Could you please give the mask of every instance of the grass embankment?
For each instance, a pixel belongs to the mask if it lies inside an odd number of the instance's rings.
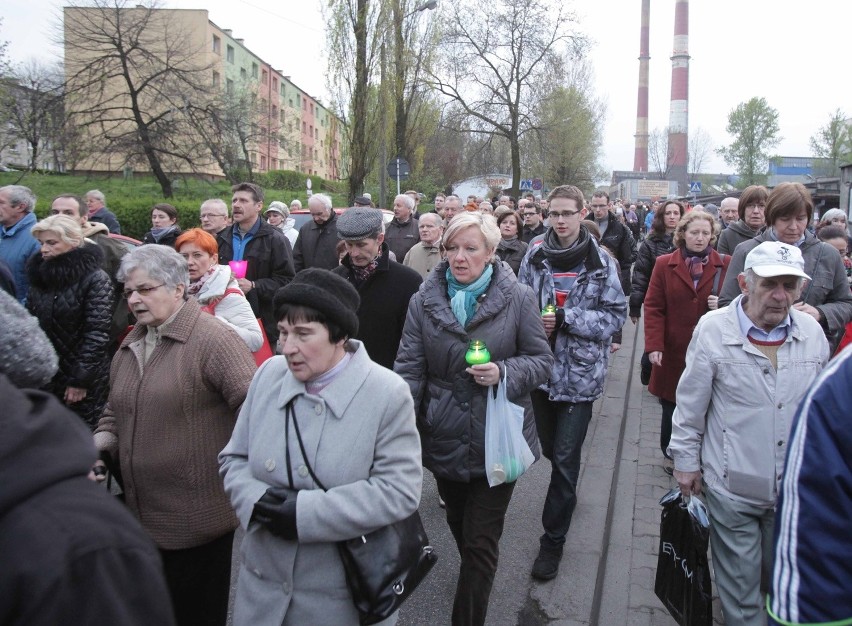
[[[72,193],[82,196],[91,189],[99,189],[106,197],[108,208],[116,214],[121,224],[123,234],[139,239],[151,228],[150,209],[156,203],[167,202],[177,208],[179,215],[179,224],[184,229],[199,226],[199,206],[205,199],[220,198],[230,204],[230,184],[225,181],[211,182],[192,179],[175,180],[174,197],[168,200],[163,199],[160,187],[152,177],[136,175],[128,179],[120,177],[56,175],[21,172],[0,172],[0,186],[17,184],[29,187],[37,196],[36,214],[40,218],[48,216],[51,200],[61,193]],[[305,191],[265,189],[265,205],[276,199],[289,204],[294,199],[298,199],[305,205],[307,197]],[[334,207],[346,206],[346,194],[331,193]]]

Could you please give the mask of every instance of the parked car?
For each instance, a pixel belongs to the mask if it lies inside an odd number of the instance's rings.
[[[131,237],[119,234],[111,233],[110,232],[109,236],[114,239],[122,243],[126,247],[128,252],[129,252],[144,244],[140,241]]]
[[[304,224],[311,219],[310,210],[302,208],[304,209],[292,210],[289,216],[295,220],[294,228],[298,231],[301,227]],[[393,211],[382,209],[384,223],[387,224],[393,219],[394,215]],[[346,208],[334,208],[335,212],[339,215],[346,211]]]

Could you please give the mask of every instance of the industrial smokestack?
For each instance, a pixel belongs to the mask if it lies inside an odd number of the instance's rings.
[[[688,88],[689,66],[688,41],[688,0],[676,0],[675,9],[674,42],[672,59],[672,72],[668,151],[669,178],[678,182],[681,196],[688,192],[687,154],[688,148]]]
[[[635,139],[635,147],[633,171],[648,172],[648,142],[649,70],[649,26],[650,0],[642,0],[641,13],[639,71],[639,76],[637,100],[637,117]]]

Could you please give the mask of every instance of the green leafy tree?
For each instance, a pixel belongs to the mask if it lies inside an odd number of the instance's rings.
[[[842,164],[852,161],[852,124],[843,111],[837,109],[830,115],[828,123],[819,129],[815,135],[810,138],[810,144],[812,155],[822,160],[822,170],[820,174],[826,176],[839,176],[839,169]]]
[[[768,152],[780,142],[778,119],[779,115],[777,110],[769,106],[765,98],[754,97],[748,101],[740,104],[729,113],[726,130],[734,139],[730,145],[718,148],[717,153],[721,155],[727,164],[735,168],[740,177],[740,186],[745,187],[750,185],[766,183],[768,167],[771,156]]]

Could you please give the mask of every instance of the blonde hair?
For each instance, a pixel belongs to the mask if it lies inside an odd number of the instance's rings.
[[[62,241],[75,247],[79,247],[83,244],[84,238],[81,226],[78,221],[66,215],[53,215],[42,220],[32,227],[31,234],[35,237],[44,232],[51,232],[57,234]]]
[[[680,220],[673,234],[673,243],[676,247],[680,247],[685,244],[685,232],[692,222],[702,219],[708,221],[711,226],[711,237],[709,245],[713,246],[718,238],[721,228],[717,220],[710,214],[703,211],[697,211],[693,210],[685,214]]]
[[[484,214],[477,211],[475,212],[466,212],[458,214],[450,221],[444,232],[442,239],[442,247],[446,247],[450,241],[462,231],[470,227],[477,227],[482,234],[487,248],[491,251],[492,255],[496,249],[501,239],[500,231],[497,225],[496,219],[490,214]]]

